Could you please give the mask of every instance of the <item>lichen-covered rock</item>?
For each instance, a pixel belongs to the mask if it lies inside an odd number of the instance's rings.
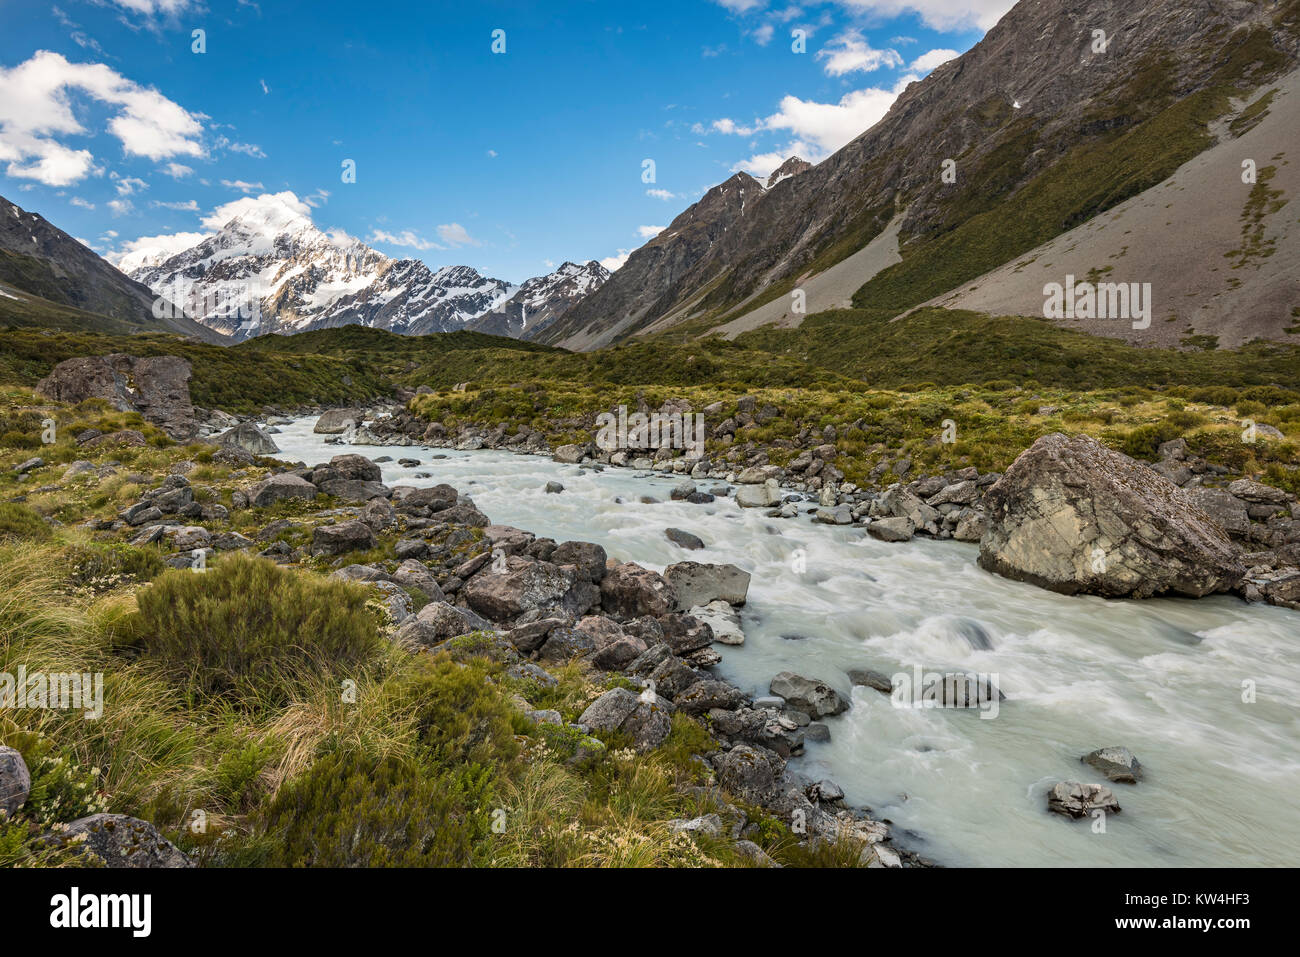
[[[318,526],[313,532],[311,551],[313,556],[332,556],[354,551],[366,551],[376,547],[376,540],[373,530],[363,522],[354,520],[333,525]]]
[[[1050,811],[1074,818],[1089,816],[1099,810],[1105,813],[1118,813],[1121,809],[1118,801],[1111,790],[1100,784],[1083,784],[1075,782],[1062,782],[1055,785],[1048,793],[1048,807]]]
[[[252,421],[245,421],[211,440],[221,447],[240,449],[254,455],[272,455],[280,451],[273,439]]]
[[[841,713],[849,708],[848,702],[832,688],[819,680],[807,678],[784,670],[775,676],[770,683],[769,692],[784,698],[789,706],[805,713],[815,719]]]
[[[676,595],[676,609],[683,612],[694,606],[706,605],[713,601],[720,600],[732,605],[743,605],[746,601],[751,575],[733,564],[709,564],[693,562],[681,562],[666,566],[663,577],[672,587]]]
[[[561,610],[572,616],[584,613],[596,597],[595,586],[588,582],[578,583],[575,571],[551,563],[511,556],[501,565],[495,562],[488,563],[464,585],[462,593],[469,606],[494,621],[512,620],[524,613],[536,609],[540,611]]]
[[[1246,574],[1238,551],[1225,532],[1178,487],[1141,463],[1105,448],[1086,436],[1070,437],[1057,433],[1039,439],[1017,459],[985,496],[990,526],[981,542],[979,564],[986,570],[1066,594],[1085,593],[1113,597],[1143,597],[1169,593],[1197,597],[1234,588]]]
[[[676,594],[671,585],[659,574],[632,563],[622,563],[609,569],[600,584],[602,607],[608,612],[630,618],[645,615],[657,617],[673,611],[677,602]]]
[[[24,806],[29,796],[31,787],[31,779],[29,771],[21,755],[16,749],[0,745],[0,817],[13,816]]]
[[[1142,766],[1130,750],[1123,747],[1108,747],[1093,751],[1082,757],[1081,761],[1105,775],[1110,781],[1122,783],[1136,783],[1143,775]]]
[[[121,814],[98,813],[72,822],[59,835],[59,840],[70,846],[79,846],[102,861],[105,867],[114,869],[189,868],[196,866],[187,856],[161,835],[151,823]],[[85,839],[81,845],[74,845],[70,842],[83,835]]]
[[[255,507],[266,507],[287,499],[299,499],[310,500],[315,498],[319,491],[316,487],[299,476],[288,473],[282,473],[269,477],[254,487],[248,494],[249,503]]]

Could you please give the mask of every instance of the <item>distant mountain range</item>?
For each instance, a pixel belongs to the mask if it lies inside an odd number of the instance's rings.
[[[1065,327],[1146,345],[1205,348],[1300,335],[1300,220],[1292,199],[1300,190],[1300,70],[1300,1],[1200,0],[1022,0],[971,49],[906,88],[882,120],[816,166],[792,156],[762,181],[742,171],[708,191],[611,274],[595,262],[569,263],[517,286],[461,265],[433,270],[417,259],[390,259],[355,238],[319,230],[302,211],[268,195],[194,246],[179,252],[130,254],[117,262],[129,280],[43,220],[6,202],[0,209],[0,283],[61,305],[108,316],[132,329],[162,328],[236,340],[355,324],[411,335],[467,329],[585,351],[665,331],[734,337],[768,325],[792,330],[819,311],[835,322],[902,319],[921,306],[1038,317]],[[1044,309],[1044,289],[1073,281],[1148,286],[1145,325],[1080,313],[1058,316]],[[178,320],[144,315],[152,297],[183,308]],[[0,295],[0,321],[15,309]]]
[[[1300,188],[1300,76],[1300,3],[1235,0],[1022,0],[970,50],[907,87],[880,122],[812,168],[782,167],[765,184],[742,172],[711,190],[629,258],[610,280],[536,335],[540,341],[573,349],[591,349],[680,326],[697,336],[717,330],[731,337],[763,325],[797,327],[809,313],[853,307],[901,316],[919,305],[934,304],[998,314],[1044,315],[1043,285],[1076,277],[1151,284],[1156,318],[1145,330],[1108,319],[1068,318],[1067,327],[1147,345],[1177,346],[1213,340],[1228,347],[1260,337],[1292,341],[1300,303],[1300,217],[1292,200]],[[1111,209],[1125,221],[1107,228]],[[1242,177],[1248,159],[1258,178]]]
[[[200,323],[238,341],[270,333],[289,334],[355,324],[410,335],[456,331],[483,317],[484,330],[506,335],[558,317],[581,295],[599,286],[609,276],[596,262],[580,268],[567,264],[554,274],[531,280],[520,287],[482,275],[469,266],[448,266],[433,270],[418,259],[392,259],[351,237],[318,229],[310,218],[281,199],[269,194],[193,247],[164,257],[141,252],[125,257],[118,263],[131,277],[179,303]]]

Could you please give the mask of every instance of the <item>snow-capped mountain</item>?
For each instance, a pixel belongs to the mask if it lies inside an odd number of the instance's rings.
[[[119,269],[185,308],[186,314],[210,328],[239,340],[271,333],[287,334],[357,324],[413,335],[455,330],[513,296],[518,286],[483,276],[468,266],[448,266],[435,271],[419,260],[394,260],[342,232],[319,230],[304,211],[281,197],[265,195],[194,246],[169,255],[141,249],[119,260]]]
[[[469,323],[468,328],[474,331],[515,338],[530,338],[554,321],[585,296],[597,289],[609,279],[611,273],[595,260],[582,265],[567,261],[552,273],[525,281],[511,298]]]

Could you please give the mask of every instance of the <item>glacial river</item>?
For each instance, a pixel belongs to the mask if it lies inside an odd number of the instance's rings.
[[[770,678],[782,669],[821,679],[852,699],[850,711],[827,720],[832,740],[809,744],[791,768],[814,778],[829,777],[844,789],[848,800],[893,823],[897,840],[942,864],[982,866],[1296,866],[1300,858],[1300,613],[1218,597],[1194,600],[1113,601],[1055,594],[988,574],[976,566],[976,545],[918,539],[902,545],[876,542],[860,528],[816,525],[809,516],[773,520],[726,497],[704,506],[668,500],[675,478],[612,468],[599,472],[507,452],[329,445],[311,432],[315,418],[284,426],[275,437],[283,459],[314,464],[346,451],[395,459],[383,466],[386,485],[446,483],[469,495],[492,520],[551,538],[596,541],[612,555],[660,571],[673,561],[731,562],[752,573],[748,604],[742,609],[743,647],[712,646],[723,656],[718,671],[755,695],[767,693]],[[848,668],[912,673],[916,665],[929,672],[972,671],[994,675],[1006,697],[991,720],[976,710],[895,708],[888,696],[864,687],[851,688]],[[1147,772],[1140,785],[1110,784],[1122,807],[1099,834],[1090,820],[1071,821],[1046,811],[1046,792],[1055,782],[1102,780],[1078,758],[1104,746],[1127,746]],[[706,549],[688,553],[663,537],[668,526],[689,530],[705,541]],[[560,495],[543,492],[549,479],[565,485]],[[403,456],[421,460],[418,469],[396,466]],[[641,505],[643,494],[662,501]]]

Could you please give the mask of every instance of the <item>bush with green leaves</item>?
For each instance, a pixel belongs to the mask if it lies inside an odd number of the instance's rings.
[[[325,673],[343,674],[364,664],[379,649],[378,622],[366,605],[369,590],[356,584],[283,569],[269,561],[236,553],[219,561],[200,574],[190,570],[170,570],[140,592],[134,629],[141,649],[173,675],[203,694],[264,697],[270,702],[289,700],[303,681]]]

